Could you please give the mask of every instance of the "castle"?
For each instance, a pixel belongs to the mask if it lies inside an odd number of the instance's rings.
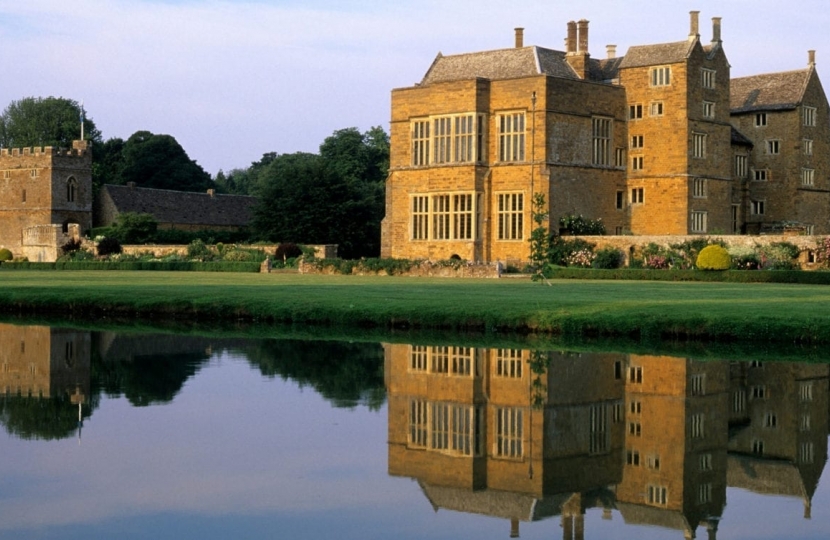
[[[439,53],[419,84],[392,90],[390,172],[386,186],[386,214],[382,226],[382,257],[444,259],[454,255],[471,261],[528,260],[533,196],[544,195],[547,230],[557,231],[559,218],[571,214],[602,220],[611,235],[757,234],[789,228],[808,234],[830,234],[830,107],[815,69],[815,51],[809,51],[806,69],[733,79],[721,37],[721,18],[712,18],[712,41],[703,44],[699,32],[699,12],[691,11],[689,37],[679,42],[632,47],[619,58],[614,45],[607,46],[607,59],[593,59],[588,52],[589,22],[568,22],[565,52],[524,44],[522,28],[515,29],[515,48],[446,56]]]
[[[92,156],[87,141],[74,141],[72,149],[65,150],[49,147],[0,150],[0,172],[2,176],[0,183],[0,247],[7,248],[16,256],[24,256],[33,261],[54,261],[59,254],[60,247],[72,240],[79,240],[81,232],[92,227]]]

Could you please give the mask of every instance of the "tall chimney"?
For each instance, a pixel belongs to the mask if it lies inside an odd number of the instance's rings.
[[[589,40],[588,39],[588,27],[589,21],[582,19],[577,23],[578,27],[578,46],[577,51],[581,53],[587,53],[588,51]]]
[[[689,37],[690,41],[699,38],[699,11],[690,11],[690,32]]]
[[[607,55],[607,59],[612,59],[616,58],[616,45],[614,44],[608,44],[610,45],[606,45]]]
[[[713,17],[712,20],[713,27],[713,31],[712,44],[718,44],[722,42],[721,35],[721,17]]]
[[[810,67],[814,67],[816,63],[816,51],[814,50],[808,50],[808,66]]]
[[[566,53],[571,54],[576,52],[577,32],[577,27],[576,22],[570,20],[567,24],[566,52]]]
[[[524,29],[520,27],[516,27],[518,28],[515,28],[515,48],[522,48],[524,47],[523,42],[523,31]]]

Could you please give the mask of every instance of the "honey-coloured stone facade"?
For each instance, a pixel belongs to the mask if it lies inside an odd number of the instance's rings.
[[[588,51],[588,21],[568,22],[565,52],[523,44],[523,29],[516,29],[515,48],[446,56],[439,54],[419,84],[392,90],[390,171],[386,188],[386,215],[382,224],[382,257],[437,260],[456,257],[468,260],[514,264],[529,261],[534,196],[544,196],[545,228],[556,233],[560,217],[573,214],[602,220],[609,234],[664,235],[760,233],[781,226],[800,227],[808,234],[830,233],[830,108],[815,69],[815,54],[811,51],[807,70],[738,79],[733,83],[721,36],[721,18],[712,18],[712,41],[703,44],[698,29],[698,12],[690,12],[690,34],[679,42],[631,47],[625,56],[617,57],[615,46],[608,46],[608,58],[592,59]],[[750,124],[763,112],[769,121],[761,130]],[[755,180],[755,170],[767,170],[765,180]],[[769,156],[770,140],[778,141]]]
[[[27,256],[32,260],[53,259],[57,248],[49,249],[43,241],[44,235],[49,236],[58,247],[70,238],[70,231],[78,235],[92,227],[92,183],[91,179],[92,157],[87,141],[74,141],[72,149],[65,150],[50,147],[0,149],[0,246],[8,249],[16,256]],[[54,226],[45,231],[43,226]]]

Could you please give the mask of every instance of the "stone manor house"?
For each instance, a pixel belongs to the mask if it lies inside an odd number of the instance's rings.
[[[678,42],[630,47],[625,56],[616,56],[616,45],[607,45],[607,58],[593,59],[588,52],[588,21],[568,22],[565,52],[523,44],[523,29],[516,29],[515,48],[436,57],[419,84],[392,90],[390,174],[386,186],[386,216],[381,227],[383,257],[445,259],[455,255],[471,261],[528,260],[532,200],[533,194],[543,194],[549,209],[548,230],[557,231],[559,218],[570,213],[603,220],[609,235],[759,234],[787,228],[810,234],[830,234],[830,109],[815,68],[815,51],[809,51],[805,69],[733,79],[721,37],[721,18],[712,18],[712,41],[703,44],[699,32],[699,13],[692,11],[688,38]]]

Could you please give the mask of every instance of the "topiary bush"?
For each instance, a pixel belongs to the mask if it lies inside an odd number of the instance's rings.
[[[2,248],[1,250],[0,248],[0,262],[10,261],[13,260],[13,255],[11,251],[6,248]]]
[[[726,270],[730,268],[731,264],[731,259],[727,249],[719,245],[709,245],[701,250],[697,258],[696,265],[699,270]]]

